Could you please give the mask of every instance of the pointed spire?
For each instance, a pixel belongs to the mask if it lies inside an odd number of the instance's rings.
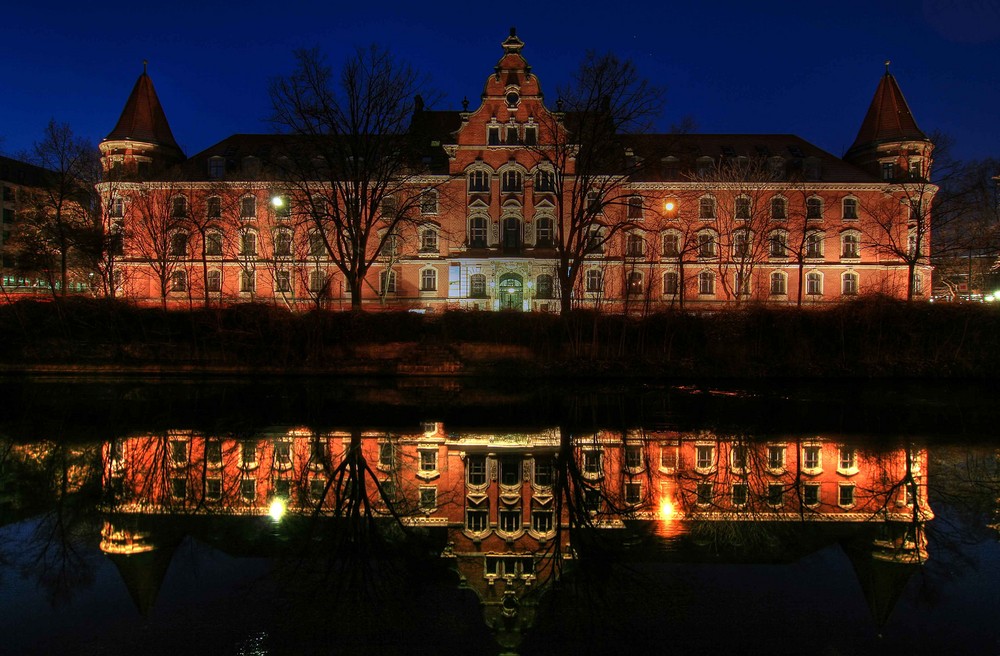
[[[855,151],[860,148],[889,141],[905,141],[909,140],[926,141],[927,137],[918,127],[905,99],[895,79],[889,71],[889,66],[891,62],[887,60],[885,73],[881,79],[867,113],[856,138],[848,152]]]
[[[143,61],[143,73],[139,77],[127,101],[116,126],[104,140],[120,140],[144,142],[176,150],[180,154],[180,149],[174,138],[150,77],[147,72],[148,62]]]

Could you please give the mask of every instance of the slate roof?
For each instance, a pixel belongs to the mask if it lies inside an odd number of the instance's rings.
[[[848,152],[870,145],[888,141],[913,140],[927,140],[926,135],[919,129],[904,97],[894,77],[887,71],[880,81],[867,113],[856,138]]]
[[[150,77],[144,70],[137,80],[115,127],[104,140],[132,140],[151,143],[181,151],[174,138]]]

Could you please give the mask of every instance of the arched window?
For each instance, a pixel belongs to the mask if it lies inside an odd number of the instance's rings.
[[[785,273],[776,271],[771,273],[770,278],[770,286],[769,290],[771,295],[778,296],[787,294],[787,277]]]
[[[734,217],[738,220],[749,220],[751,212],[751,203],[749,198],[745,196],[741,196],[735,199]]]
[[[508,193],[518,193],[522,191],[523,185],[523,177],[520,171],[509,169],[502,172],[501,177],[501,191]]]
[[[188,215],[188,207],[187,198],[181,194],[172,198],[171,213],[171,218],[186,218]]]
[[[241,199],[240,206],[240,211],[242,219],[251,219],[256,217],[256,199],[252,196],[246,196]]]
[[[468,177],[468,190],[471,192],[488,192],[489,190],[490,175],[487,171],[481,170],[474,170],[469,172]]]
[[[274,274],[274,283],[275,291],[285,293],[291,292],[291,272],[287,270],[277,270]]]
[[[628,198],[627,205],[627,219],[639,220],[643,218],[643,200],[641,196],[633,195]]]
[[[543,193],[552,192],[555,190],[555,180],[553,172],[545,169],[536,171],[534,187],[535,192]]]
[[[856,295],[858,292],[858,277],[856,273],[850,272],[845,272],[842,277],[842,295]]]
[[[320,257],[326,254],[326,246],[321,233],[317,231],[314,231],[309,234],[309,255],[312,257]]]
[[[700,272],[698,278],[699,290],[699,294],[704,295],[714,295],[715,291],[715,273],[705,270]]]
[[[477,273],[479,274],[472,274],[469,279],[470,285],[469,295],[473,298],[486,298],[486,278],[485,274]]]
[[[843,220],[855,220],[859,218],[858,213],[858,199],[851,197],[847,197],[843,199],[842,212],[842,216]]]
[[[383,270],[380,274],[380,294],[394,294],[397,290],[397,279],[396,272],[392,270]]]
[[[823,244],[824,238],[822,233],[818,232],[810,232],[806,237],[806,252],[805,256],[808,258],[823,258]]]
[[[751,236],[747,229],[739,229],[733,232],[733,258],[741,260],[747,258],[751,253]]]
[[[116,196],[111,199],[110,214],[111,218],[120,218],[124,217],[124,199],[120,196]]]
[[[641,257],[644,253],[645,242],[642,234],[638,232],[629,232],[626,237],[626,257]]]
[[[256,275],[254,270],[244,270],[241,272],[240,285],[240,291],[244,293],[254,293],[256,286]]]
[[[420,210],[421,214],[438,214],[438,194],[436,190],[427,190],[420,196]]]
[[[217,196],[212,196],[206,199],[206,215],[208,219],[220,219],[222,215],[222,207],[221,198]]]
[[[421,271],[420,291],[437,291],[437,269],[429,268]]]
[[[847,232],[842,235],[842,258],[859,258],[859,237],[857,233]]]
[[[251,257],[257,255],[257,236],[255,232],[251,231],[246,231],[241,234],[240,251],[240,256]]]
[[[170,292],[185,292],[187,289],[187,276],[185,271],[176,271],[171,274],[171,283]]]
[[[699,257],[708,258],[715,257],[717,252],[716,247],[716,241],[714,233],[708,232],[703,232],[698,234],[698,253]]]
[[[207,272],[206,285],[206,292],[215,293],[221,292],[222,280],[222,272],[219,270],[210,270]]]
[[[549,299],[553,298],[554,287],[553,284],[553,276],[546,274],[537,276],[536,281],[536,298],[545,299]]]
[[[663,235],[662,242],[662,255],[666,257],[678,257],[680,253],[680,234],[673,232],[668,232]]]
[[[274,254],[277,257],[292,255],[292,234],[286,230],[281,230],[275,233]]]
[[[822,219],[823,209],[822,200],[818,197],[813,197],[806,199],[806,218],[812,220]]]
[[[169,254],[173,257],[186,257],[188,253],[188,234],[185,232],[176,232],[171,236]]]
[[[781,231],[775,231],[769,236],[768,251],[770,257],[776,258],[787,257],[787,234]]]
[[[663,274],[663,293],[666,295],[676,295],[679,290],[679,276],[677,272],[673,271],[668,271]]]
[[[468,236],[469,242],[469,246],[475,248],[485,248],[487,245],[487,218],[480,216],[469,218],[469,232]]]
[[[206,233],[205,251],[207,256],[221,256],[223,253],[223,236],[221,231],[214,230]]]
[[[328,278],[324,270],[316,269],[311,271],[310,270],[308,286],[309,284],[309,291],[313,293],[318,293],[324,291],[328,282]]]
[[[806,277],[806,293],[810,295],[822,295],[823,291],[823,278],[821,272],[809,272]]]

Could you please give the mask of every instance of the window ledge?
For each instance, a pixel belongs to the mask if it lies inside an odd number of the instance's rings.
[[[428,471],[418,471],[416,474],[417,478],[426,481],[434,480],[440,476],[440,470],[430,470]]]

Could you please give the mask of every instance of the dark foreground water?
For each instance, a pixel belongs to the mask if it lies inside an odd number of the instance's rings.
[[[562,387],[494,385],[449,380],[357,381],[131,381],[96,380],[10,380],[0,387],[0,615],[0,653],[154,654],[498,654],[607,653],[617,651],[692,654],[1000,654],[1000,541],[1000,440],[987,390],[974,386],[937,389],[917,384],[742,387],[683,385]]]

